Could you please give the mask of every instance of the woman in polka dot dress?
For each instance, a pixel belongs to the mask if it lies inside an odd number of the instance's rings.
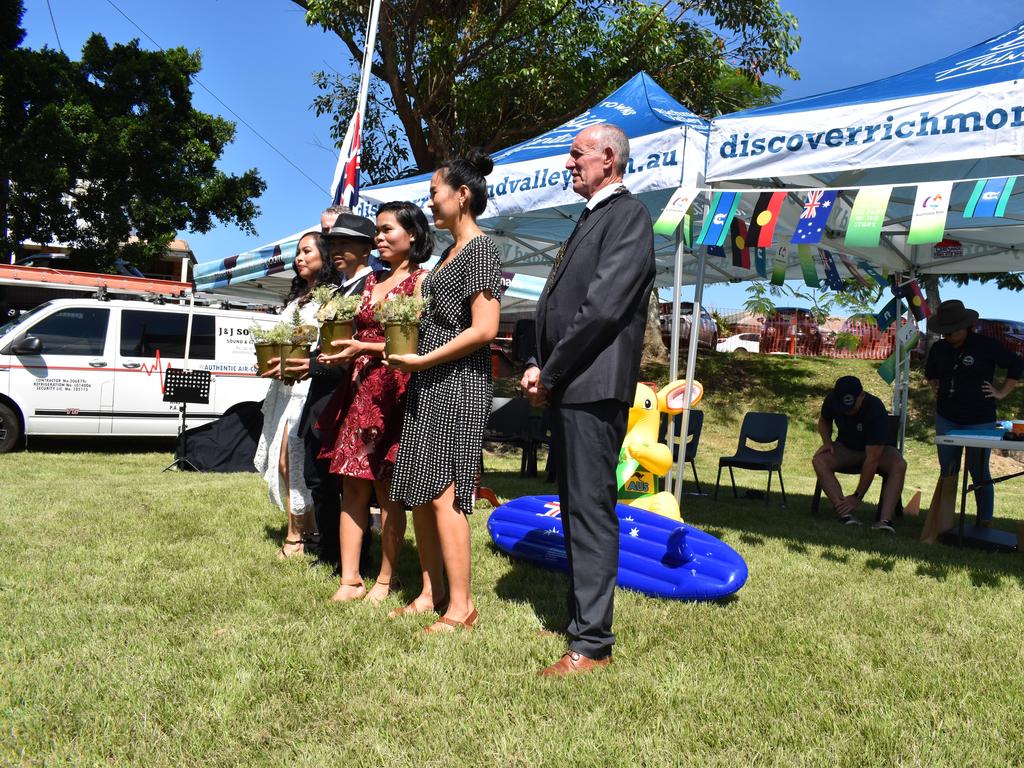
[[[423,578],[422,593],[410,604],[391,615],[437,611],[442,617],[424,631],[434,633],[472,628],[478,616],[470,595],[470,531],[467,517],[472,511],[481,462],[483,430],[491,408],[492,386],[489,344],[497,333],[502,289],[498,249],[475,223],[487,204],[486,174],[494,167],[489,156],[474,150],[465,158],[449,161],[438,168],[431,181],[431,207],[437,229],[448,229],[455,241],[420,286],[427,305],[421,321],[417,354],[389,356],[387,363],[412,374],[409,382],[405,415],[391,491],[393,499],[411,507]]]

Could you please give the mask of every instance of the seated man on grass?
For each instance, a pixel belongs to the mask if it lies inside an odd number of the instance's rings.
[[[872,528],[894,533],[892,521],[904,484],[906,462],[895,447],[888,445],[888,413],[880,399],[865,392],[859,379],[853,376],[845,376],[838,379],[833,389],[824,400],[818,422],[818,429],[823,444],[814,455],[812,463],[821,487],[836,509],[840,522],[846,525],[861,525],[854,513],[870,487],[876,472],[886,478],[880,506],[880,519]],[[836,476],[837,471],[859,470],[857,486],[851,495],[845,497]],[[832,438],[833,424],[837,427],[838,433],[834,442]]]

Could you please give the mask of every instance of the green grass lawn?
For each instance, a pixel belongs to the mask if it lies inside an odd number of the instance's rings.
[[[446,766],[455,765],[564,766],[1020,765],[1024,736],[1020,688],[1024,673],[1024,557],[922,545],[916,541],[923,518],[901,520],[895,536],[839,526],[826,502],[818,516],[809,515],[814,425],[822,394],[838,374],[856,373],[873,393],[890,398],[870,362],[713,356],[700,360],[706,418],[697,466],[706,491],[712,490],[718,456],[733,453],[743,412],[780,409],[791,417],[784,473],[790,504],[733,498],[685,497],[684,518],[733,545],[749,563],[749,581],[735,598],[719,604],[669,602],[618,592],[615,663],[606,672],[575,680],[540,680],[535,671],[561,655],[563,642],[538,631],[564,622],[564,577],[510,559],[490,546],[484,508],[472,517],[475,595],[481,619],[473,634],[424,638],[415,634],[430,618],[384,619],[399,597],[382,606],[330,604],[336,580],[304,561],[274,561],[285,527],[258,476],[163,473],[169,454],[122,445],[91,453],[97,444],[66,443],[0,458],[0,763],[37,764]],[[907,448],[909,493],[920,486],[927,501],[938,470],[927,421],[929,398],[916,386]],[[518,455],[488,454],[485,482],[503,497],[554,491],[542,481],[518,479]],[[1021,480],[998,486],[996,516],[1007,529],[1023,518]],[[412,526],[400,568],[409,599],[418,580]],[[763,490],[765,476],[739,472],[740,483]],[[1007,416],[1022,414],[1020,395],[1003,409]]]

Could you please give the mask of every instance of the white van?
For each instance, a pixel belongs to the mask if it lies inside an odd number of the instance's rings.
[[[58,299],[44,304],[0,327],[0,453],[12,450],[25,435],[175,436],[179,425],[179,404],[162,401],[164,374],[168,367],[183,368],[189,306],[134,300]],[[188,369],[212,371],[209,405],[188,405],[188,428],[219,418],[228,408],[240,402],[264,400],[269,381],[256,376],[254,347],[248,332],[254,323],[270,328],[280,318],[266,313],[194,307]]]

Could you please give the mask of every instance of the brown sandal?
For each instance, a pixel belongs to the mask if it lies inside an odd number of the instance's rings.
[[[387,618],[392,619],[398,618],[405,615],[419,615],[425,613],[432,612],[442,615],[446,612],[448,605],[448,599],[447,595],[441,601],[434,604],[432,609],[422,610],[417,609],[413,603],[394,609],[388,613]]]
[[[442,615],[434,624],[422,630],[422,634],[438,634],[452,632],[461,628],[467,631],[472,630],[478,618],[478,614],[475,608],[464,620],[460,621],[454,620]]]
[[[305,543],[303,539],[291,539],[285,538],[282,546],[277,553],[277,560],[284,560],[291,557],[300,556],[305,554]],[[293,549],[290,553],[285,550],[289,545],[295,547],[299,547],[299,549]]]

